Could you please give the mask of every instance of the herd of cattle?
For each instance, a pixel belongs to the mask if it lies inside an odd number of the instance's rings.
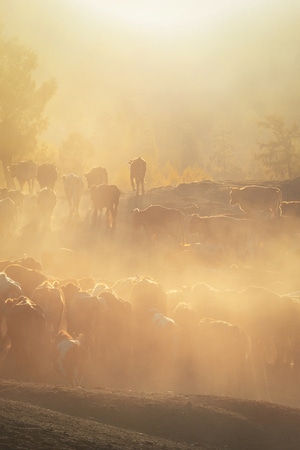
[[[299,383],[300,367],[300,293],[297,288],[292,292],[279,293],[264,286],[251,286],[241,289],[223,289],[212,286],[200,280],[190,285],[176,285],[175,289],[166,288],[162,282],[146,276],[125,277],[107,284],[100,277],[88,276],[66,279],[49,272],[44,264],[31,256],[0,261],[0,319],[1,323],[0,360],[1,376],[45,382],[66,382],[73,386],[80,384],[94,386],[98,385],[144,389],[162,389],[215,394],[246,396],[253,398],[270,398],[269,380],[273,369],[280,367],[291,384]],[[255,261],[263,255],[272,257],[266,242],[288,236],[288,246],[284,251],[295,251],[299,230],[300,201],[283,201],[280,188],[251,185],[229,190],[228,202],[232,208],[239,205],[239,214],[203,216],[196,214],[187,215],[179,209],[155,204],[142,209],[135,208],[130,212],[133,228],[142,229],[141,238],[150,249],[157,249],[163,240],[173,243],[168,267],[172,268],[172,263],[180,265],[197,258],[217,268],[217,261],[223,264]],[[54,188],[58,177],[56,168],[47,162],[38,166],[31,160],[8,167],[12,178],[16,177],[20,185],[20,190],[1,189],[0,214],[2,228],[14,233],[10,226],[16,214],[21,214],[24,184],[28,183],[29,196],[34,198],[44,225],[49,225],[57,200]],[[62,176],[64,192],[69,205],[69,217],[78,221],[80,203],[86,183],[90,194],[93,227],[102,220],[102,209],[106,210],[106,227],[114,233],[122,224],[117,222],[121,192],[117,186],[108,183],[107,171],[101,167],[95,167],[84,177],[71,173]],[[144,185],[146,162],[140,158],[130,161],[130,180],[137,197],[145,194]],[[34,180],[39,182],[39,193],[33,193]]]
[[[25,257],[19,260],[1,262],[0,285],[1,339],[1,376],[46,383],[67,383],[72,386],[80,385],[153,390],[164,390],[270,399],[269,383],[272,378],[272,370],[279,368],[289,384],[296,386],[299,382],[300,360],[300,303],[299,292],[280,294],[263,287],[252,286],[242,290],[220,290],[202,282],[176,289],[167,289],[160,283],[148,277],[129,277],[118,280],[109,285],[100,280],[89,278],[64,280],[44,274],[40,263],[32,257]]]

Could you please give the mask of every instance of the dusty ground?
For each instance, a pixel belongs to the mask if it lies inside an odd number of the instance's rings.
[[[183,395],[171,393],[140,393],[129,391],[118,391],[99,388],[89,389],[81,388],[73,389],[60,386],[38,385],[1,380],[0,385],[0,412],[1,422],[0,449],[77,449],[186,449],[190,448],[207,449],[232,449],[295,450],[300,448],[300,410],[264,402],[246,401],[237,399],[196,395]]]
[[[0,414],[1,418],[0,449],[53,449],[174,449],[197,448],[201,449],[272,450],[300,449],[300,409],[292,407],[300,405],[298,392],[278,389],[273,403],[267,402],[192,394],[188,395],[170,392],[160,393],[149,393],[109,389],[102,387],[72,389],[61,385],[32,384],[1,379],[0,384]],[[139,275],[141,271],[164,283],[168,288],[200,280],[211,282],[214,270],[201,265],[179,273],[168,267],[146,260],[136,253],[130,229],[130,220],[127,212],[137,206],[142,207],[157,203],[182,209],[187,214],[241,214],[238,209],[230,207],[228,194],[230,183],[203,182],[155,189],[147,193],[143,199],[137,200],[133,194],[122,195],[116,233],[113,241],[98,235],[84,224],[89,215],[87,196],[82,206],[81,221],[76,225],[67,222],[67,205],[61,197],[54,215],[52,230],[47,236],[34,227],[34,223],[28,222],[14,241],[2,243],[1,259],[22,257],[24,253],[41,260],[41,251],[67,246],[88,254],[92,265],[91,275],[97,279],[114,281],[122,276]],[[225,275],[217,281],[224,287],[231,287],[235,283],[249,283],[249,278],[255,272],[256,280],[263,280],[267,284],[266,273],[257,268],[244,267],[244,279],[237,280],[234,269],[224,268],[217,270]],[[270,284],[278,282],[286,283],[287,289],[300,289],[298,280],[292,271],[288,279],[280,279],[275,271],[274,276],[270,275]],[[281,184],[285,200],[297,199],[299,180],[292,183]]]

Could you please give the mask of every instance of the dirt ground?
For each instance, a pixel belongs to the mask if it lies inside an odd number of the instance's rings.
[[[295,450],[300,448],[300,410],[264,402],[251,401],[222,397],[176,394],[171,392],[161,393],[148,393],[123,390],[121,391],[98,388],[91,389],[44,385],[1,380],[0,385],[0,412],[1,422],[0,449],[77,449],[173,449],[232,449]]]
[[[297,392],[278,389],[271,402],[171,392],[141,392],[125,389],[119,390],[100,386],[71,388],[58,384],[32,384],[19,381],[0,379],[0,449],[138,449],[189,449],[286,450],[300,448],[300,403]],[[112,282],[123,276],[148,275],[161,282],[169,289],[200,280],[213,283],[217,281],[214,268],[199,264],[179,272],[162,261],[147,260],[136,252],[137,247],[131,231],[128,211],[158,203],[166,206],[179,208],[186,214],[197,213],[201,215],[223,214],[240,215],[241,211],[230,206],[228,194],[231,183],[205,182],[153,189],[141,199],[130,193],[122,195],[116,231],[114,239],[101,239],[85,224],[89,217],[88,196],[84,198],[81,211],[81,220],[76,225],[67,220],[67,204],[61,195],[47,237],[35,225],[34,221],[25,222],[14,240],[2,242],[0,259],[20,258],[25,254],[41,260],[43,250],[69,247],[87,253],[91,263],[90,272],[81,276],[91,275],[94,279]],[[265,285],[280,285],[282,290],[300,290],[297,270],[287,270],[279,276],[278,270],[285,265],[273,260],[269,267],[243,267],[237,278],[234,267],[218,268],[218,273],[223,272],[223,276],[217,282],[224,287],[246,286],[249,282],[263,280]],[[298,199],[300,180],[287,183],[280,183],[285,200]]]

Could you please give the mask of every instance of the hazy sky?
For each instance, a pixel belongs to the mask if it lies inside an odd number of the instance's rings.
[[[299,109],[299,83],[293,69],[299,68],[300,46],[299,30],[300,4],[299,0],[254,0],[247,2],[236,0],[126,0],[0,0],[0,12],[5,34],[17,37],[37,53],[39,66],[36,76],[42,81],[54,77],[58,82],[58,91],[46,110],[51,121],[46,137],[58,143],[72,131],[81,131],[89,137],[93,135],[98,117],[120,109],[140,111],[144,116],[162,123],[177,114],[184,122],[196,117],[197,126],[206,128],[208,123],[228,118],[239,120],[241,128],[256,114],[266,114],[275,110],[292,115]]]

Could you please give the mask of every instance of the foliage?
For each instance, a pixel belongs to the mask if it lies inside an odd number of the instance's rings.
[[[194,125],[188,122],[189,123],[183,123],[179,128],[179,139],[181,154],[181,170],[188,166],[192,166],[200,162],[200,152],[197,131]]]
[[[189,182],[202,181],[210,178],[207,174],[205,170],[197,164],[192,165],[194,166],[187,166],[184,170],[180,178],[180,182],[191,183]]]
[[[212,173],[216,179],[234,179],[240,171],[239,167],[235,162],[235,156],[233,134],[228,124],[222,123],[217,126],[217,127],[213,134],[213,150],[209,158],[208,163],[208,168]]]
[[[70,134],[67,138],[61,145],[59,152],[59,162],[62,173],[67,173],[72,172],[81,175],[87,170],[91,168],[93,158],[95,153],[94,148],[92,143],[78,132],[75,132]]]
[[[209,178],[208,174],[197,164],[185,167],[182,171],[172,163],[168,161],[163,165],[159,163],[155,158],[151,158],[149,154],[149,160],[147,157],[147,170],[145,180],[145,191],[156,187],[173,186],[185,182],[187,183],[197,181],[201,181]],[[127,191],[131,190],[129,174],[129,165],[124,164],[119,167],[115,176],[113,177],[112,182],[118,185],[119,188],[123,191]]]
[[[0,35],[0,140],[1,144],[0,149],[0,158],[5,169],[7,164],[24,159],[35,150],[37,142],[37,136],[46,129],[48,121],[44,114],[45,107],[47,103],[54,94],[56,89],[56,82],[52,79],[45,82],[38,86],[33,78],[32,73],[37,67],[37,58],[33,51],[13,38],[7,39]]]
[[[300,137],[300,133],[299,126],[295,123],[289,126],[285,124],[284,118],[278,115],[272,114],[274,115],[269,115],[263,120],[258,120],[258,126],[271,133],[271,138],[266,142],[258,142],[259,152],[255,155],[257,160],[261,162],[264,167],[271,178],[278,178],[282,179],[287,178],[292,178],[300,174],[300,150],[296,143]]]
[[[56,146],[50,144],[45,142],[40,142],[42,143],[38,143],[34,152],[31,156],[31,154],[27,155],[37,163],[40,164],[46,162],[52,163],[53,164],[57,166],[58,164],[58,150]]]

